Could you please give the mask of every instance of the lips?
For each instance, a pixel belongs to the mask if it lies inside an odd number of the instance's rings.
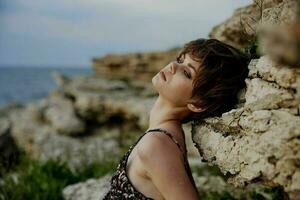
[[[166,81],[166,77],[163,71],[161,71],[159,72],[160,78],[161,76],[163,80]]]

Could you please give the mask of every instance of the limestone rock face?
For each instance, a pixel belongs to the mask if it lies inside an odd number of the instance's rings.
[[[221,117],[214,117],[205,119],[193,125],[193,140],[198,148],[200,154],[206,162],[219,166],[223,173],[232,175],[228,181],[236,186],[242,186],[246,185],[254,180],[259,180],[265,184],[270,185],[281,185],[292,199],[297,199],[296,197],[300,191],[300,183],[299,178],[300,167],[299,163],[300,153],[300,101],[299,97],[300,89],[300,74],[298,69],[281,66],[277,66],[266,56],[256,60],[252,60],[249,66],[249,76],[246,80],[247,85],[244,105],[239,108],[223,113]]]
[[[138,53],[132,53],[120,55],[116,54],[109,54],[103,57],[99,58],[94,58],[92,62],[93,62],[93,66],[95,71],[98,76],[119,79],[121,78],[131,80],[145,80],[150,81],[153,76],[162,68],[167,65],[170,61],[175,60],[177,54],[180,49],[171,49],[171,50],[160,52]]]
[[[290,23],[296,16],[295,12],[296,6],[296,0],[275,0],[273,1],[256,1],[252,4],[238,9],[233,13],[232,17],[228,19],[219,25],[215,26],[212,30],[209,35],[211,38],[215,38],[220,40],[233,46],[239,48],[247,46],[251,40],[256,35],[261,23],[265,25],[266,24]]]
[[[272,61],[268,55],[264,56],[259,59],[251,60],[251,61],[248,67],[249,69],[249,78],[260,78],[263,80],[276,83],[279,87],[284,88],[298,89],[300,82],[299,78],[300,70],[298,69],[290,69],[286,66],[281,66]]]
[[[264,6],[264,8],[262,14],[261,25],[267,25],[274,24],[272,25],[278,24],[276,25],[284,24],[288,24],[292,22],[296,19],[297,5],[297,0],[284,0],[282,1],[275,1],[269,4],[269,6]]]
[[[291,68],[280,66],[271,60],[269,56],[264,56],[257,60],[252,60],[249,66],[249,77],[246,81],[247,87],[247,91],[245,95],[246,101],[246,106],[252,110],[267,109],[290,108],[299,108],[300,96],[300,69],[296,68]]]

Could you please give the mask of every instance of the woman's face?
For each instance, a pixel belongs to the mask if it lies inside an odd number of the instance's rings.
[[[187,105],[188,101],[191,98],[192,94],[193,85],[192,85],[194,78],[195,80],[196,72],[200,64],[200,63],[193,60],[191,58],[187,53],[184,58],[184,55],[179,62],[175,61],[171,62],[157,73],[152,79],[152,83],[154,87],[161,97],[169,101],[174,105],[179,106],[183,106]]]

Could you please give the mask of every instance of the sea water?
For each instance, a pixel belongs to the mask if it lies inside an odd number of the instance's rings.
[[[90,68],[57,68],[49,67],[45,68],[39,67],[0,67],[0,107],[4,106],[11,103],[17,103],[24,104],[47,96],[50,91],[57,87],[52,77],[52,73],[55,71],[66,76],[71,77],[82,75],[92,74],[93,70]]]

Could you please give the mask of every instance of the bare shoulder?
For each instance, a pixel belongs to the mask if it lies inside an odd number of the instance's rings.
[[[138,146],[137,151],[138,156],[142,159],[144,159],[155,158],[153,157],[154,155],[157,161],[160,158],[165,159],[171,161],[183,161],[182,158],[181,153],[179,149],[173,141],[165,134],[161,132],[151,132],[150,134],[146,134]]]
[[[147,135],[142,139],[137,151],[138,156],[141,161],[142,165],[148,176],[156,187],[161,193],[166,200],[173,199],[179,200],[188,199],[194,200],[198,199],[198,194],[191,182],[186,172],[182,155],[179,149],[170,138],[166,135],[162,133],[158,133],[152,132],[152,134]]]

